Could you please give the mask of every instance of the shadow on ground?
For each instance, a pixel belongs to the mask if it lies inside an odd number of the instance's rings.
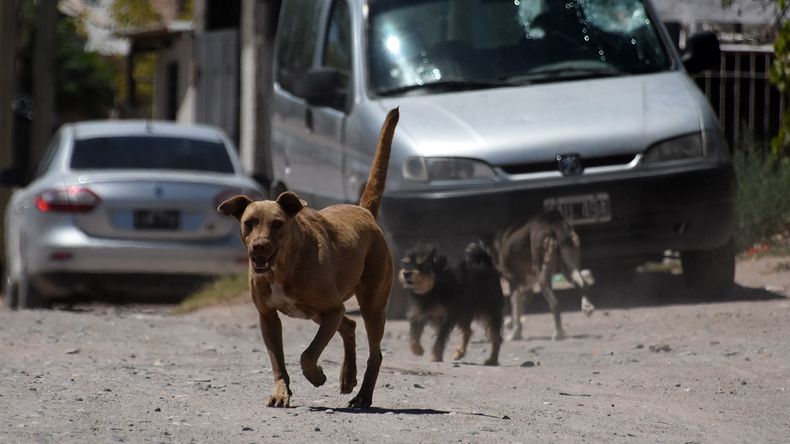
[[[392,409],[372,407],[364,409],[340,408],[316,407],[311,407],[308,409],[312,412],[325,412],[330,411],[340,413],[365,414],[385,414],[390,413],[397,414],[420,415],[438,415],[451,413],[449,411],[445,411],[432,409],[415,408]]]
[[[454,412],[441,410],[420,408],[407,408],[395,409],[372,407],[364,409],[338,408],[320,407],[314,406],[308,408],[312,412],[329,412],[357,414],[394,414],[417,415],[444,415],[453,413],[474,416],[479,416],[500,419],[510,419],[506,417],[503,418],[498,416],[477,412]]]
[[[785,299],[784,295],[759,288],[751,288],[735,285],[728,293],[717,296],[704,295],[694,292],[686,287],[682,276],[664,272],[637,273],[632,282],[628,283],[608,284],[604,282],[600,282],[590,287],[590,296],[597,309],[630,308],[671,305],[712,303]],[[555,291],[564,312],[580,311],[579,293],[571,288],[570,290]],[[541,296],[535,295],[526,309],[526,313],[539,313],[548,312],[548,306]]]

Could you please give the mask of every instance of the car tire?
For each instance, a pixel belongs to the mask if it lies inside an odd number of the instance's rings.
[[[730,240],[723,246],[709,250],[687,251],[681,253],[681,259],[684,279],[687,287],[705,298],[717,298],[726,295],[732,288],[734,284],[735,266],[735,252],[734,241]]]
[[[17,309],[18,300],[17,299],[17,287],[10,277],[6,274],[3,284],[3,293],[4,305],[6,309],[13,310]]]
[[[16,297],[17,307],[21,309],[25,309],[46,308],[48,305],[47,300],[41,292],[37,290],[28,277],[23,275],[20,278],[16,286]]]

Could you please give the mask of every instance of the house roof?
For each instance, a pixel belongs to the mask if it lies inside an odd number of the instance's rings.
[[[768,0],[733,0],[731,6],[724,8],[721,0],[653,0],[654,5],[662,21],[667,21],[687,23],[705,22],[712,23],[738,23],[746,25],[754,25],[773,24],[776,19],[776,2]]]

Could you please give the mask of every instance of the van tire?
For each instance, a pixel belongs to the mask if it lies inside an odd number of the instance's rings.
[[[735,263],[735,251],[734,242],[731,238],[725,245],[709,250],[686,251],[681,253],[681,257],[684,280],[688,288],[704,298],[720,298],[728,293],[734,287]]]

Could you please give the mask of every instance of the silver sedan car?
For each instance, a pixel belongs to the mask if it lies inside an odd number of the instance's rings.
[[[239,238],[237,223],[218,215],[215,209],[222,200],[238,193],[258,199],[264,196],[259,185],[243,173],[233,144],[223,132],[215,128],[146,121],[96,121],[66,124],[56,133],[31,181],[13,193],[5,214],[5,299],[7,307],[41,307],[60,297],[87,294],[130,292],[142,298],[183,293],[218,275],[246,270],[247,257]]]

